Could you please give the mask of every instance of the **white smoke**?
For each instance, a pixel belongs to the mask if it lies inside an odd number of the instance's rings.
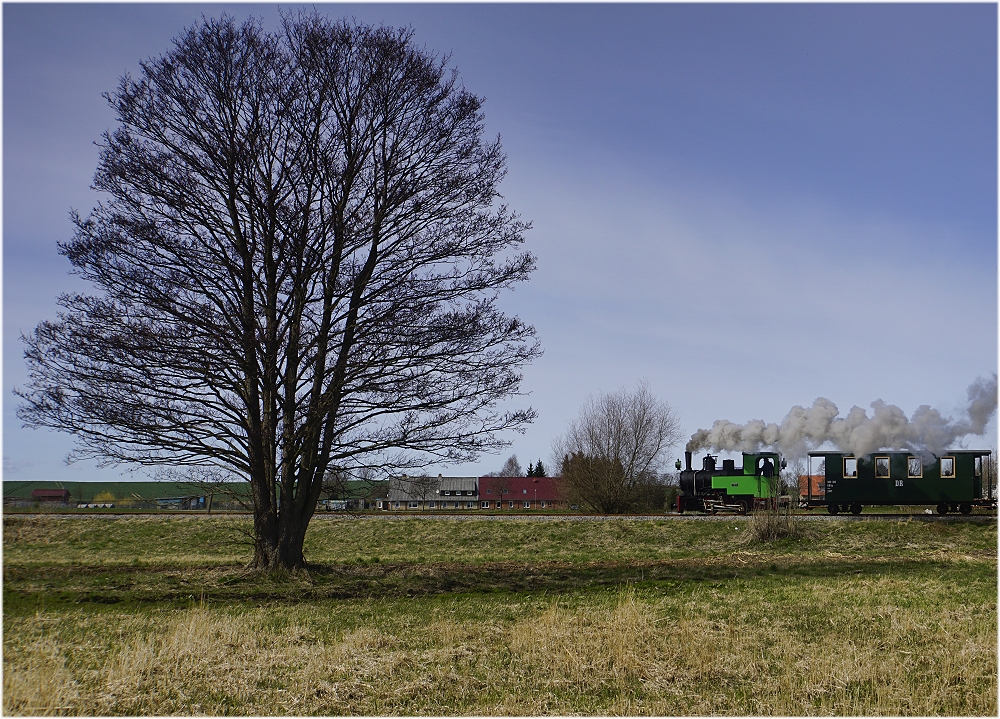
[[[969,435],[982,435],[997,406],[997,373],[988,379],[978,378],[968,388],[968,406],[960,419],[946,418],[937,410],[927,405],[920,406],[909,419],[900,408],[878,400],[872,403],[872,417],[862,408],[854,406],[843,419],[836,405],[828,399],[818,397],[810,408],[795,405],[780,424],[754,420],[741,425],[725,420],[716,420],[711,429],[700,429],[693,434],[686,447],[687,451],[710,450],[751,452],[770,447],[788,457],[801,457],[808,451],[829,442],[839,450],[860,456],[884,449],[901,449],[924,455],[940,455],[960,438]]]

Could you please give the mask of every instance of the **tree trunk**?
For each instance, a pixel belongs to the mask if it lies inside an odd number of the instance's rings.
[[[286,528],[289,532],[283,540],[280,536],[275,525],[274,531],[268,534],[256,533],[254,547],[254,558],[251,564],[252,568],[262,572],[291,571],[303,569],[305,565],[303,547],[305,533],[304,527]],[[288,517],[285,521],[296,521]]]
[[[265,482],[255,483],[254,500],[254,557],[250,567],[265,572],[300,570],[305,567],[303,547],[306,530],[313,511],[297,511],[297,500],[286,497],[278,504],[274,502],[279,493],[272,492]],[[314,506],[316,498],[310,493],[305,502],[312,500]]]

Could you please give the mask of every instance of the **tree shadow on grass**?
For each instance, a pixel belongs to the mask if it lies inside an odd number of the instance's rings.
[[[240,602],[338,600],[459,594],[483,594],[537,592],[561,593],[626,584],[668,584],[674,587],[702,583],[721,584],[765,578],[814,579],[916,575],[938,576],[943,572],[971,569],[970,565],[939,558],[859,557],[827,557],[778,563],[774,557],[717,556],[698,559],[580,563],[558,562],[465,564],[453,563],[346,565],[311,565],[306,572],[271,578],[236,567],[178,568],[170,566],[4,568],[4,613],[9,616],[24,611],[79,604],[188,604],[193,601]],[[982,570],[995,572],[995,562],[983,564]]]

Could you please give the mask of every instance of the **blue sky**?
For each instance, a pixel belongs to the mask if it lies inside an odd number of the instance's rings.
[[[447,474],[476,474],[497,469],[511,451],[526,463],[543,458],[590,393],[632,386],[641,378],[676,408],[687,435],[717,419],[780,421],[792,406],[826,396],[845,412],[880,398],[910,413],[923,403],[957,414],[971,381],[997,368],[997,7],[991,4],[625,5],[339,4],[316,6],[329,15],[413,28],[418,42],[450,56],[468,89],[486,98],[487,132],[502,135],[510,171],[501,189],[510,205],[534,224],[527,243],[540,262],[532,280],[504,298],[504,307],[535,325],[546,354],[525,370],[523,387],[540,417],[506,453],[470,465],[434,468]],[[70,236],[69,208],[87,211],[98,199],[89,186],[98,159],[94,141],[115,122],[101,95],[203,14],[257,15],[276,27],[278,5],[5,4],[3,8],[4,476],[11,479],[116,479],[120,470],[62,463],[72,443],[68,435],[21,429],[10,390],[26,380],[19,334],[54,316],[58,292],[83,288],[55,247]],[[976,447],[995,444],[995,420],[988,437],[971,440]]]

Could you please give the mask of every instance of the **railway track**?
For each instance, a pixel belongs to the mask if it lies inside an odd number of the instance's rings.
[[[736,514],[716,515],[695,514],[627,515],[552,514],[486,514],[464,513],[449,514],[408,512],[392,513],[386,512],[374,513],[318,512],[312,519],[322,521],[330,519],[383,520],[389,521],[416,518],[420,519],[453,521],[460,520],[504,521],[642,521],[661,520],[721,522],[747,520],[753,516]],[[997,512],[965,515],[956,514],[940,515],[920,513],[864,513],[860,515],[846,514],[831,515],[825,514],[796,513],[791,516],[806,521],[866,521],[873,520],[888,521],[971,522],[975,523],[996,522]],[[3,516],[57,516],[63,518],[116,518],[133,516],[152,517],[175,517],[186,516],[206,518],[251,516],[248,512],[217,511],[209,515],[203,511],[121,511],[110,510],[98,512],[43,512],[5,511]]]

